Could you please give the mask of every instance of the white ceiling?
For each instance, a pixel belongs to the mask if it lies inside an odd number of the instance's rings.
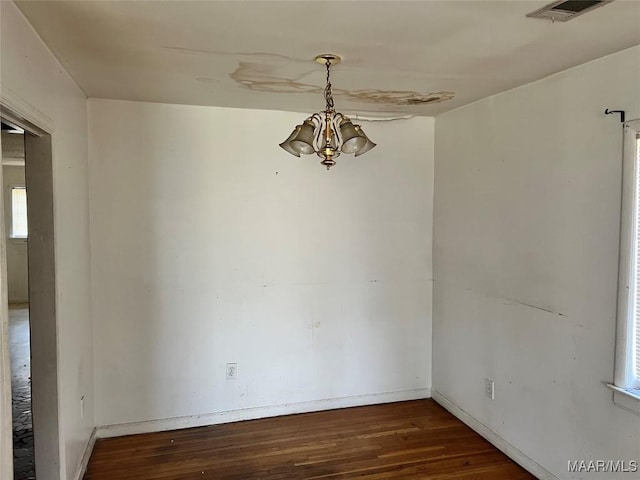
[[[330,52],[342,55],[344,61],[333,69],[332,76],[337,110],[345,112],[382,112],[431,116],[625,48],[640,44],[640,0],[619,0],[562,24],[528,18],[524,15],[549,3],[545,0],[476,1],[291,1],[173,1],[17,1],[18,5],[39,34],[89,97],[155,102],[301,111],[310,113],[323,108],[324,67],[312,61],[316,54]],[[437,103],[422,103],[438,92],[454,92],[455,98]]]

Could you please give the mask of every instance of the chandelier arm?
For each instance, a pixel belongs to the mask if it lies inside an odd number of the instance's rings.
[[[340,113],[335,113],[331,121],[333,130],[335,132],[336,140],[336,150],[339,151],[341,150],[343,143],[343,138],[340,130],[340,126],[343,121],[345,121],[345,117]]]
[[[314,151],[318,152],[321,148],[324,136],[325,124],[325,120],[324,116],[319,114],[320,113],[316,113],[310,117],[311,120],[314,124],[314,139],[313,143]]]

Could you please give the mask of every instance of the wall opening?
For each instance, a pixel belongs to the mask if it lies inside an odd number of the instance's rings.
[[[2,375],[2,459],[13,458],[14,479],[22,480],[37,478],[56,480],[60,478],[57,355],[53,197],[52,152],[51,135],[3,108],[1,122],[16,131],[22,129],[23,133],[11,133],[6,129],[2,139],[3,162],[2,171],[2,194],[4,220],[2,241],[2,305],[3,327],[0,331],[3,361],[10,357],[10,376],[5,368]],[[10,390],[12,407],[8,416],[3,410]],[[21,142],[23,150],[22,163],[15,154]],[[8,441],[6,431],[11,428],[12,440]],[[7,449],[12,449],[13,455],[6,454]]]
[[[4,217],[5,221],[7,284],[9,313],[9,342],[11,385],[13,463],[14,480],[27,480],[35,478],[35,463],[32,412],[30,329],[28,303],[28,270],[27,253],[28,231],[27,195],[25,175],[24,130],[1,122],[2,140],[2,173],[4,193]]]

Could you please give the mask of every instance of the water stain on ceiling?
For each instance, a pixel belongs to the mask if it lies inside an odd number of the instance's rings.
[[[345,93],[351,100],[369,103],[400,105],[422,105],[432,103],[437,103],[454,98],[456,93],[447,91],[423,94],[412,91],[394,91],[372,90],[359,90],[355,91],[349,91]]]
[[[238,66],[229,76],[239,87],[261,92],[293,94],[297,93],[314,94],[322,94],[325,85],[317,85],[304,82],[304,78],[319,71],[316,64],[307,59],[295,58],[273,53],[261,52],[250,53],[242,52],[225,52],[210,50],[197,50],[181,47],[168,46],[163,49],[176,53],[213,56],[235,57],[238,61]],[[334,88],[333,92],[335,96],[342,96],[353,102],[375,104],[383,106],[414,106],[431,104],[450,100],[455,97],[455,92],[445,91],[422,93],[414,91],[369,89],[349,90]],[[201,82],[215,83],[220,81],[214,78],[198,77],[197,80]]]
[[[314,71],[305,72],[295,78],[288,78],[276,75],[279,71],[277,65],[241,61],[238,68],[229,76],[242,87],[257,91],[276,93],[320,93],[324,90],[324,86],[314,85],[298,81]],[[347,90],[333,88],[334,96],[344,96],[355,102],[402,106],[422,105],[450,100],[456,96],[454,92],[443,91],[425,94],[413,91],[367,89],[361,90]]]
[[[299,80],[316,70],[314,70],[302,73],[292,78],[286,78],[275,76],[276,71],[280,70],[277,65],[260,63],[245,62],[241,61],[238,68],[229,76],[242,87],[257,91],[276,93],[318,93],[323,91],[323,87],[300,82]]]

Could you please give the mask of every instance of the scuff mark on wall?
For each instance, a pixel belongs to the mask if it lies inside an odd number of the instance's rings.
[[[548,313],[564,317],[568,316],[564,314],[559,312],[556,312],[550,309],[538,306],[523,302],[510,298],[506,298],[509,302],[513,303],[538,310]]]

